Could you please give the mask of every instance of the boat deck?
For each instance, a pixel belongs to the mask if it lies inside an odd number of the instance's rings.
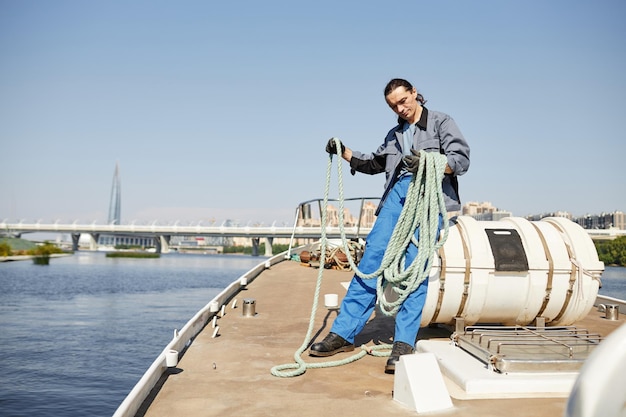
[[[151,417],[202,416],[292,416],[359,415],[412,416],[417,412],[393,400],[394,375],[384,374],[386,358],[367,355],[356,362],[337,367],[307,370],[303,375],[287,378],[273,376],[269,370],[276,365],[293,362],[294,353],[302,344],[308,328],[318,270],[295,262],[281,262],[266,270],[237,295],[235,309],[231,300],[225,308],[225,316],[217,318],[218,334],[214,337],[215,330],[211,320],[187,348],[176,367],[168,369],[137,415]],[[433,414],[445,416],[562,416],[565,409],[566,398],[474,399],[463,400],[452,398],[453,408]],[[348,271],[325,270],[313,339],[319,341],[327,334],[337,313],[323,307],[323,293],[345,294],[343,283],[349,282],[353,274]],[[393,319],[374,315],[356,341],[356,346],[392,343]],[[594,309],[584,320],[574,325],[599,333],[605,337],[624,322],[607,320]],[[447,326],[433,326],[420,329],[419,339],[449,340],[451,329]],[[242,313],[243,299],[255,299],[255,317],[245,317]],[[331,358],[310,358],[305,351],[303,358],[307,363],[341,359],[354,355],[356,351],[336,355]]]

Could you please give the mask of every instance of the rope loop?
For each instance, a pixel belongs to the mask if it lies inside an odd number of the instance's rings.
[[[361,279],[377,279],[377,295],[383,314],[390,316],[395,315],[404,301],[429,275],[435,253],[445,242],[448,236],[449,228],[445,204],[441,187],[447,159],[444,155],[420,151],[420,161],[418,171],[412,178],[406,196],[405,203],[391,237],[379,269],[369,274],[360,271],[350,255],[350,249],[344,226],[344,195],[341,159],[337,158],[339,205],[338,216],[343,249],[351,267]],[[359,352],[347,358],[335,361],[307,363],[301,357],[310,342],[313,332],[324,268],[320,266],[316,283],[308,330],[302,345],[294,354],[294,363],[275,366],[271,370],[272,375],[280,377],[291,377],[301,375],[309,368],[322,368],[342,365],[356,361],[369,353],[375,356],[389,356],[390,345],[362,346]],[[329,154],[326,176],[326,182],[321,217],[321,253],[326,254],[327,239],[326,234],[327,214],[333,155]],[[410,244],[417,246],[418,254],[409,266],[405,266],[405,254]],[[396,301],[388,301],[385,296],[385,290],[388,286],[397,296]],[[444,227],[443,235],[437,239],[440,215],[443,219]],[[336,149],[341,149],[341,141],[335,137]],[[419,240],[415,235],[419,228]]]

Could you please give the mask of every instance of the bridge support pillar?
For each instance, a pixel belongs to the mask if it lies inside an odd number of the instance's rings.
[[[171,236],[167,235],[160,235],[162,236],[155,237],[156,251],[158,253],[169,253],[170,251],[170,242]]]
[[[91,233],[89,234],[90,238],[90,250],[94,250],[94,251],[98,249],[98,241],[100,234],[98,233]]]
[[[271,257],[273,254],[273,250],[272,246],[273,242],[273,237],[266,237],[265,240],[265,256]]]
[[[256,237],[254,238],[252,238],[252,256],[259,256],[260,238]]]
[[[80,233],[76,234],[77,233],[73,233],[71,234],[72,244],[72,250],[74,251],[78,251],[79,249],[79,247]]]

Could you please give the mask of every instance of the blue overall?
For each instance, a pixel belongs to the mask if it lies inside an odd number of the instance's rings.
[[[368,236],[364,253],[359,265],[359,270],[365,274],[369,274],[377,270],[380,266],[387,246],[399,217],[404,204],[411,178],[409,175],[400,179],[391,189],[371,231]],[[376,301],[376,290],[378,278],[362,279],[355,274],[341,305],[340,313],[334,321],[331,331],[339,335],[349,342],[354,343],[355,336],[360,333],[372,314]],[[395,330],[394,341],[402,341],[414,347],[421,320],[422,312],[426,297],[429,279],[425,279],[414,292],[410,294],[401,306],[395,318]],[[417,255],[418,249],[412,243],[407,250],[405,264],[410,265]],[[442,218],[440,214],[439,223],[439,231],[442,227]],[[419,227],[415,237],[419,239]]]

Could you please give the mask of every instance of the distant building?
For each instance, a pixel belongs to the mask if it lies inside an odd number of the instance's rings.
[[[557,211],[545,213],[529,215],[524,218],[530,221],[538,221],[547,217],[561,217],[566,218],[580,225],[585,229],[613,229],[626,230],[626,214],[620,211],[616,211],[611,213],[589,214],[579,217],[575,217],[570,213],[566,211]],[[496,221],[506,217],[512,216],[511,212],[501,210],[495,207],[489,202],[468,202],[462,208],[462,215],[470,216],[480,221]]]
[[[297,224],[298,226],[309,227],[315,226],[319,226],[321,222],[319,216],[314,216],[313,214],[312,203],[307,203],[302,205],[301,205],[298,213]]]
[[[527,220],[532,221],[538,221],[544,218],[551,217],[561,217],[566,218],[569,220],[573,220],[573,216],[568,212],[564,211],[559,211],[555,212],[545,213],[530,215],[525,217]]]
[[[586,229],[615,229],[626,230],[626,223],[625,214],[619,210],[611,213],[602,213],[599,215],[594,215],[588,214],[578,218],[572,219],[577,223]]]
[[[603,213],[599,216],[601,219],[599,223],[604,227],[601,228],[607,229],[614,228],[623,230],[626,229],[626,224],[625,217],[626,217],[624,213],[620,211],[616,211],[612,213]]]
[[[469,202],[464,204],[462,208],[462,215],[469,216],[474,218],[479,221],[497,221],[503,218],[512,216],[511,212],[501,210],[493,206],[491,202]]]
[[[375,213],[377,208],[377,205],[370,201],[366,201],[363,207],[361,215],[361,225],[364,227],[372,227],[376,219]]]
[[[121,225],[121,180],[119,170],[119,162],[116,162],[112,184],[108,216],[107,224]]]
[[[312,208],[310,202],[301,206],[296,225],[306,227],[319,227],[321,224],[321,219],[317,213],[312,213]],[[375,213],[377,205],[370,201],[366,201],[363,205],[360,217],[360,226],[368,228],[372,227],[376,219]],[[326,213],[326,221],[329,226],[334,227],[339,227],[339,209],[333,205],[328,203]],[[358,225],[359,219],[353,215],[348,208],[344,207],[343,212],[343,222],[345,227],[353,227]]]
[[[110,197],[107,224],[117,225],[121,225],[121,180],[119,166],[119,162],[116,162],[113,178]],[[128,236],[112,235],[102,235],[98,237],[98,244],[112,247],[121,245],[141,247],[155,247],[155,242],[153,237],[145,237],[133,235]]]

